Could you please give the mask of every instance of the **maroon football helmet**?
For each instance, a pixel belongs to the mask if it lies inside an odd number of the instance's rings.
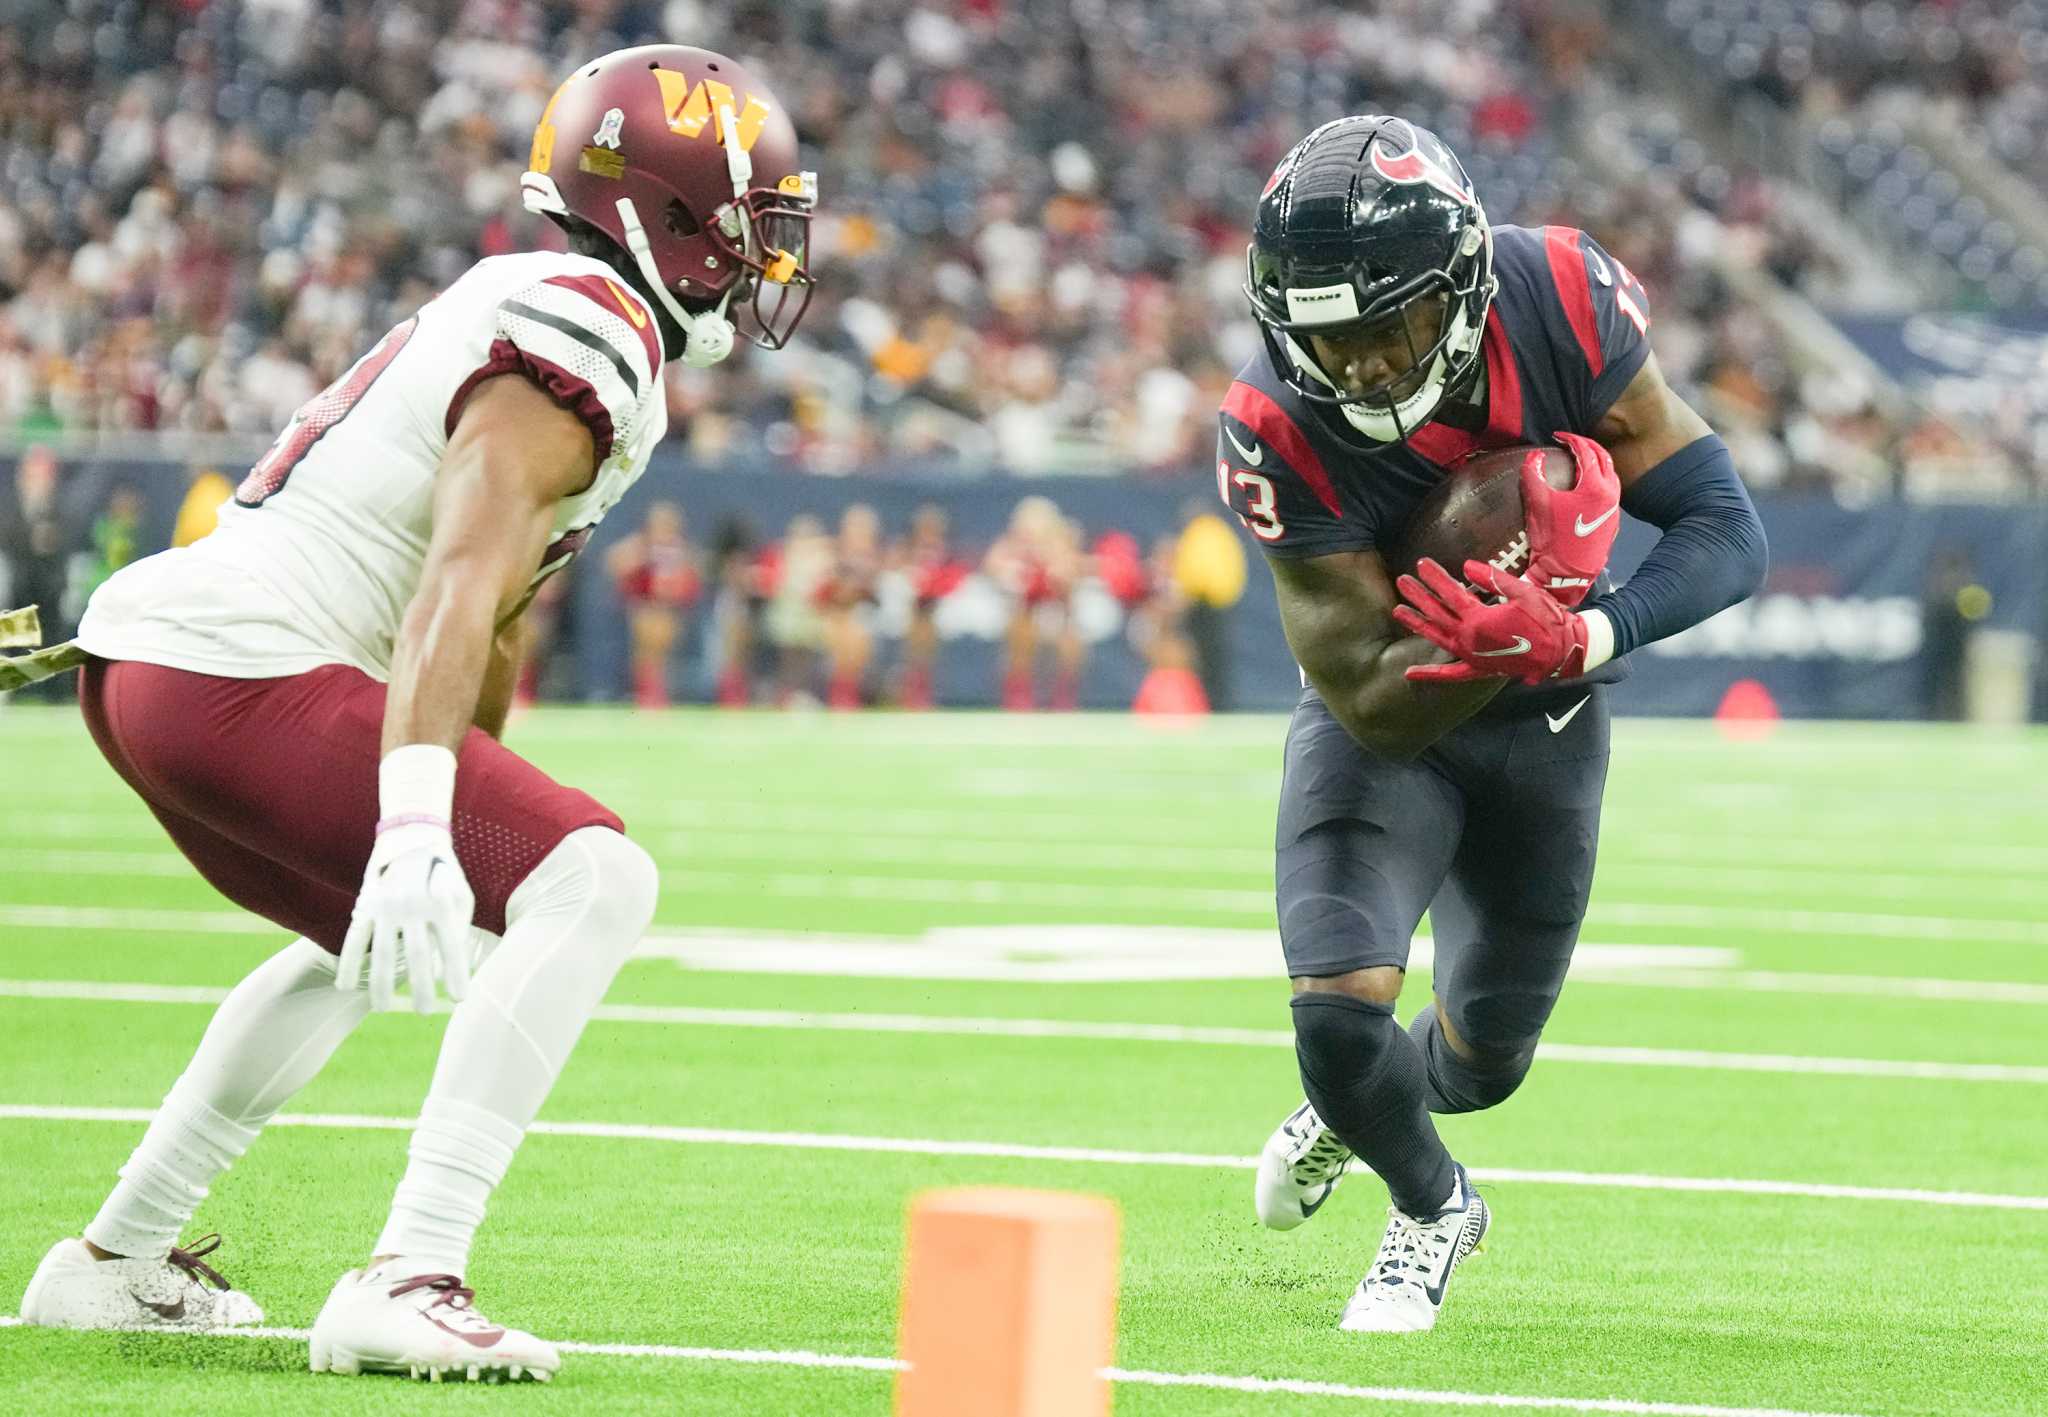
[[[526,208],[560,219],[574,217],[602,231],[633,257],[646,283],[687,335],[685,362],[708,365],[729,354],[735,330],[725,313],[732,306],[750,316],[749,339],[767,349],[785,345],[809,304],[813,284],[805,265],[817,175],[799,170],[795,129],[779,100],[737,62],[709,50],[674,45],[648,45],[614,52],[579,67],[556,91],[539,120],[521,187]]]

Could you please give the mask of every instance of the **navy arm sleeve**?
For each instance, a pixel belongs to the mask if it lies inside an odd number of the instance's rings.
[[[1693,626],[1754,593],[1762,583],[1768,562],[1763,526],[1735,470],[1729,450],[1718,435],[1707,434],[1656,465],[1624,491],[1621,504],[1632,516],[1658,526],[1664,534],[1624,585],[1589,602],[1585,608],[1603,610],[1615,627],[1615,657]]]

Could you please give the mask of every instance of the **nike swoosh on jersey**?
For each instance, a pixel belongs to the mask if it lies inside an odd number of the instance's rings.
[[[1588,523],[1581,515],[1575,518],[1574,527],[1575,534],[1580,538],[1590,535],[1608,520],[1617,514],[1619,510],[1618,505],[1610,508],[1599,517]]]
[[[1545,717],[1550,732],[1554,735],[1561,732],[1590,700],[1590,694],[1581,699],[1560,716],[1552,716],[1546,713]]]
[[[636,329],[644,329],[647,324],[647,318],[636,302],[630,301],[614,283],[607,279],[605,284],[611,296]]]
[[[1473,651],[1474,657],[1502,657],[1527,653],[1531,648],[1531,641],[1525,637],[1517,636],[1511,646],[1505,648],[1487,651]]]
[[[1251,468],[1258,468],[1263,463],[1263,448],[1257,444],[1256,438],[1252,447],[1247,448],[1245,444],[1237,439],[1234,432],[1227,427],[1224,432],[1241,457]]]

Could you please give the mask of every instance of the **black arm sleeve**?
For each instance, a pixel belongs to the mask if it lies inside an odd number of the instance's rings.
[[[1615,628],[1615,657],[1688,628],[1756,592],[1769,565],[1764,529],[1720,437],[1710,434],[1691,443],[1644,474],[1623,493],[1622,506],[1633,516],[1662,528],[1663,535],[1624,585],[1588,603],[1606,614]]]

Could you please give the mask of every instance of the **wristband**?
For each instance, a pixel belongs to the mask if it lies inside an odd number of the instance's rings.
[[[1601,609],[1595,608],[1576,612],[1585,623],[1586,633],[1586,649],[1584,663],[1578,673],[1588,673],[1613,659],[1615,644],[1615,634],[1612,620]]]
[[[452,818],[452,804],[457,758],[453,751],[435,744],[416,743],[400,746],[384,756],[379,766],[379,832],[403,825],[422,824],[439,826],[446,831]]]

